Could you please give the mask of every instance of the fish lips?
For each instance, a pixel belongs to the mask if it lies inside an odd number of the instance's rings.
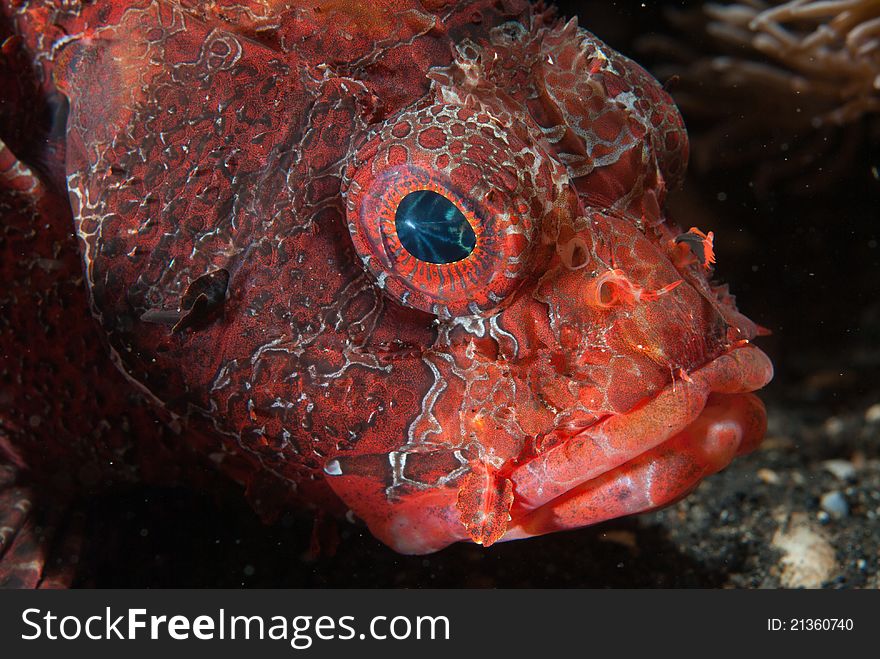
[[[756,347],[744,342],[672,384],[626,413],[605,417],[572,434],[570,425],[564,429],[569,438],[531,456],[525,461],[491,475],[500,492],[512,493],[509,510],[491,513],[504,524],[491,538],[491,542],[517,539],[583,526],[669,504],[687,494],[704,477],[726,466],[736,454],[747,452],[759,444],[767,425],[763,405],[752,393],[771,380],[774,371],[768,357]],[[402,554],[428,554],[461,540],[483,541],[491,536],[474,536],[461,505],[466,485],[473,483],[480,466],[473,464],[441,487],[417,491],[389,499],[381,480],[366,473],[354,474],[340,468],[338,459],[330,461],[326,470],[330,486],[379,539]]]
[[[515,494],[510,525],[503,541],[583,526],[624,515],[657,508],[680,499],[696,486],[702,478],[723,468],[737,455],[747,453],[760,444],[766,430],[766,414],[762,403],[752,392],[765,386],[773,377],[773,367],[765,352],[747,342],[726,352],[680,380],[675,381],[627,413],[601,419],[518,467],[511,476]]]

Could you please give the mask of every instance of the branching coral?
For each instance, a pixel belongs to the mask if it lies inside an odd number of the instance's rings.
[[[673,63],[657,68],[660,77],[677,77],[681,83],[674,93],[690,117],[713,127],[696,139],[696,167],[710,168],[766,158],[778,152],[789,163],[775,162],[772,173],[764,166],[757,179],[765,184],[784,176],[787,169],[798,170],[833,153],[844,160],[863,138],[865,123],[880,125],[880,0],[795,0],[783,1],[743,0],[739,2],[706,3],[697,9],[670,13],[670,20],[689,36],[688,45],[667,37],[653,36],[641,45]],[[700,33],[710,55],[696,51]],[[734,151],[718,149],[721,141],[738,145]],[[827,180],[827,165],[816,172]]]

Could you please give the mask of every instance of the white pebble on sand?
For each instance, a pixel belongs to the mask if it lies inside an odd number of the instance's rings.
[[[865,418],[866,422],[871,423],[880,423],[880,402],[871,406],[866,410],[865,414]]]
[[[835,551],[822,532],[812,525],[804,513],[793,513],[790,518],[788,524],[777,530],[772,541],[772,546],[782,552],[780,581],[783,587],[792,588],[820,588],[824,582],[831,580],[838,570]]]
[[[847,481],[855,479],[856,473],[856,467],[852,462],[841,459],[833,459],[822,462],[822,467],[840,480]]]
[[[835,490],[826,493],[821,497],[820,504],[821,508],[827,512],[833,517],[839,519],[848,516],[849,512],[849,507],[846,499],[840,491]]]
[[[759,479],[764,483],[772,485],[778,485],[781,481],[779,475],[774,471],[766,468],[758,469],[757,475]]]

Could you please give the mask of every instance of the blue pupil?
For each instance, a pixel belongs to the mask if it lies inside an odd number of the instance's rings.
[[[434,264],[448,264],[462,260],[473,252],[476,242],[476,237],[473,229],[463,213],[450,201],[441,195],[429,190],[419,190],[407,194],[398,205],[395,216],[395,226],[399,240],[405,249],[417,259]]]

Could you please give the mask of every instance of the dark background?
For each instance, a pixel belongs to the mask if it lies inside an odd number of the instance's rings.
[[[877,477],[877,434],[864,411],[880,401],[880,184],[875,173],[880,161],[875,118],[846,130],[858,130],[857,147],[831,180],[819,164],[809,165],[777,186],[759,191],[755,187],[756,162],[732,169],[692,173],[685,187],[669,199],[673,218],[685,227],[693,225],[716,232],[717,278],[729,282],[743,312],[773,332],[759,342],[775,362],[776,378],[763,395],[771,416],[768,446],[703,485],[694,496],[666,511],[563,534],[495,546],[488,550],[463,544],[428,557],[400,557],[380,544],[363,528],[343,522],[337,555],[313,560],[308,553],[311,519],[292,512],[273,527],[262,526],[234,488],[212,497],[183,490],[145,489],[105,497],[89,515],[90,536],[104,539],[83,553],[80,586],[366,586],[612,586],[779,586],[779,552],[769,548],[781,516],[802,513],[817,521],[834,546],[840,569],[829,586],[877,585]],[[652,32],[679,35],[663,18],[663,9],[692,2],[558,2],[561,12],[580,16],[580,24],[651,70],[659,62],[637,51],[637,40]],[[846,518],[830,521],[821,514],[820,498],[830,488],[842,489],[851,506]],[[820,466],[829,458],[867,465],[845,484],[836,483]],[[767,143],[764,166],[782,160],[799,135]],[[693,135],[712,128],[702,119],[684,116]],[[781,486],[755,477],[763,468],[781,476]],[[734,152],[750,146],[733,140],[721,146]]]

